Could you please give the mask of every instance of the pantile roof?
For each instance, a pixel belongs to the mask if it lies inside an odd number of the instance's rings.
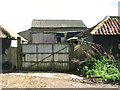
[[[93,28],[91,32],[89,32],[93,35],[120,35],[120,16],[107,16],[107,17],[95,26]]]
[[[23,38],[23,37],[16,33],[10,30],[3,28],[0,24],[0,38],[8,38],[17,39],[17,37],[21,37],[21,40],[27,42],[29,41]]]

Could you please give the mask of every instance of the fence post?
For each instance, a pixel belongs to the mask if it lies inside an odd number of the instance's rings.
[[[71,42],[69,45],[69,63],[70,61],[69,66],[69,70],[74,70],[75,67],[73,62],[72,61],[74,57],[74,46]]]
[[[19,71],[22,67],[21,54],[21,38],[19,37],[17,37],[17,68]]]
[[[52,60],[51,63],[53,72],[55,70],[55,66],[54,57],[54,44],[50,44],[52,45]]]

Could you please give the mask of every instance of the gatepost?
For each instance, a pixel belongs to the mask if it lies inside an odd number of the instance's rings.
[[[22,64],[21,51],[21,38],[19,37],[17,37],[17,69],[20,70],[22,69]]]
[[[69,70],[72,71],[75,69],[75,65],[72,61],[74,57],[74,45],[75,44],[71,43],[69,45],[69,58],[70,62],[69,66]]]

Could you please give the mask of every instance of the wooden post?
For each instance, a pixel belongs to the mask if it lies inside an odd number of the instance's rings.
[[[36,44],[36,56],[37,66],[37,70],[39,65],[38,60],[38,44]],[[32,67],[31,66],[31,68],[32,68]]]
[[[21,52],[21,38],[19,37],[17,37],[17,68],[19,71],[22,67]]]
[[[55,68],[54,55],[54,44],[50,44],[52,45],[52,59],[51,64],[53,72]]]
[[[2,73],[2,38],[0,38],[0,73]],[[1,78],[0,77],[0,79],[1,79]]]
[[[75,66],[74,68],[74,63],[72,61],[74,57],[74,46],[71,42],[69,45],[69,63],[70,61],[69,66],[69,70],[74,70]]]

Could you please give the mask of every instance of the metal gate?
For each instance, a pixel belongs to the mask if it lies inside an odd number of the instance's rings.
[[[70,68],[70,45],[68,44],[49,44],[45,43],[47,44],[43,43],[45,44],[22,44],[22,67],[23,69],[34,70],[48,70],[63,71],[68,71]]]

